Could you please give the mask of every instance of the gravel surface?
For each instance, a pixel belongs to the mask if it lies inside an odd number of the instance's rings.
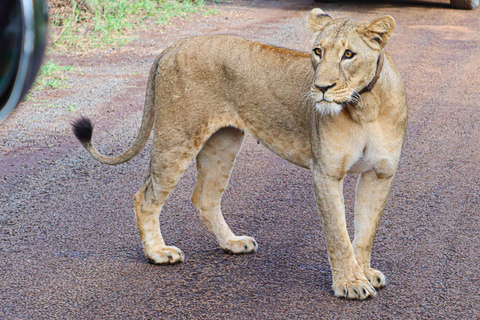
[[[101,152],[118,155],[131,144],[139,128],[148,71],[155,56],[168,45],[185,36],[208,33],[232,33],[291,48],[310,50],[311,36],[304,28],[305,17],[314,4],[308,1],[264,1],[260,2],[234,2],[216,6],[219,12],[216,16],[194,15],[186,19],[178,19],[160,30],[141,33],[140,38],[120,49],[93,55],[51,56],[57,63],[76,66],[78,70],[69,75],[68,88],[35,93],[33,101],[24,102],[0,127],[0,319],[380,319],[480,319],[479,233],[480,227],[480,95],[478,89],[480,85],[480,11],[449,10],[447,3],[420,2],[332,3],[319,5],[334,18],[351,17],[366,21],[383,14],[391,14],[397,20],[397,28],[387,47],[403,74],[407,87],[410,114],[407,140],[396,178],[373,249],[373,265],[384,272],[389,282],[376,298],[361,302],[333,298],[328,258],[314,202],[310,172],[294,166],[270,153],[250,137],[246,139],[222,203],[226,219],[235,233],[255,236],[260,246],[258,253],[244,256],[225,255],[200,222],[190,201],[196,179],[194,166],[190,167],[166,203],[161,217],[163,234],[167,243],[181,248],[186,255],[186,263],[170,266],[150,266],[144,257],[133,214],[133,195],[142,185],[149,160],[150,143],[133,161],[117,166],[101,165],[92,159],[70,133],[69,122],[81,114],[90,116],[95,122],[94,142]],[[345,189],[348,222],[351,227],[355,177],[348,177]]]

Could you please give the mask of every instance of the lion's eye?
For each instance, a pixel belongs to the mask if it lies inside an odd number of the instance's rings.
[[[315,48],[313,51],[315,55],[319,56],[320,58],[322,55],[322,50],[319,48]]]
[[[356,54],[349,50],[346,50],[344,54],[344,58],[349,59],[353,58]]]

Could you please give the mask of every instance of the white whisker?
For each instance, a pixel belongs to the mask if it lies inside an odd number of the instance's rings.
[[[351,101],[355,103],[356,103],[359,108],[363,108],[363,100],[361,96],[358,91],[354,89],[351,97]]]
[[[303,101],[302,104],[302,108],[305,109],[310,105],[312,105],[310,104],[316,100],[313,98],[313,94],[312,94],[311,90],[309,90],[303,94],[301,100]]]

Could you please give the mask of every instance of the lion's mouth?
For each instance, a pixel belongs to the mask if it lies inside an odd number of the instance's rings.
[[[344,103],[330,102],[323,99],[319,101],[317,101],[315,106],[317,111],[323,115],[331,115],[331,116],[339,114],[342,110],[344,106]]]
[[[336,97],[332,97],[332,93],[325,92],[327,93],[320,92],[313,87],[311,91],[311,96],[315,102],[315,107],[317,111],[323,115],[335,115],[340,113],[344,107],[348,104],[351,97],[344,96]]]

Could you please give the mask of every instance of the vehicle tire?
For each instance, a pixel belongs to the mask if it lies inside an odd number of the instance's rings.
[[[459,9],[463,9],[472,10],[477,8],[479,4],[479,0],[450,0],[450,4],[451,4],[453,8]]]

